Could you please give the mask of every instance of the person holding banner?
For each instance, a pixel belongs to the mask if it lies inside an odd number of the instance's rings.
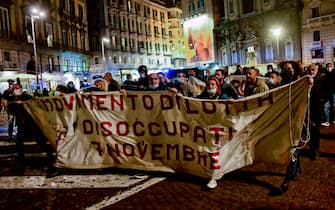
[[[207,81],[205,90],[196,98],[203,99],[229,99],[229,98],[226,94],[222,94],[221,87],[219,80],[214,76],[210,76]]]
[[[300,167],[300,158],[299,160],[301,148],[300,147],[303,143],[300,141],[298,145],[295,146],[295,150],[289,163],[286,170],[286,174],[284,179],[281,185],[280,186],[280,195],[288,190],[289,181],[292,180],[297,180],[300,175],[301,175],[302,171]],[[298,63],[293,61],[284,61],[279,64],[280,69],[282,70],[281,73],[282,80],[280,85],[284,85],[289,84],[302,76],[300,67]],[[309,80],[309,84],[313,86],[314,80],[310,75]],[[309,122],[310,124],[310,119],[306,119],[304,120]],[[310,104],[310,109],[311,111],[312,107]],[[307,131],[311,133],[311,130]],[[312,97],[310,101],[314,100],[312,99]]]
[[[54,154],[53,156],[54,151],[51,145],[47,144],[47,140],[42,133],[42,132],[28,113],[23,106],[23,102],[33,99],[33,97],[25,92],[22,87],[21,83],[15,83],[13,87],[14,99],[11,103],[8,104],[8,108],[10,112],[14,114],[17,120],[17,134],[15,140],[16,147],[18,155],[17,156],[17,166],[12,171],[19,173],[24,173],[25,169],[24,139],[29,138],[34,138],[34,140],[42,146],[44,150],[47,154],[48,160],[48,177],[56,176],[59,172],[58,169],[53,166],[53,163],[55,159]]]
[[[250,67],[246,72],[246,82],[244,90],[244,95],[245,97],[253,95],[259,93],[264,92],[269,90],[269,88],[265,82],[265,81],[258,78],[257,79],[258,74],[256,69],[254,67]]]
[[[228,99],[232,98],[234,99],[238,99],[238,96],[237,91],[232,84],[230,84],[225,82],[225,78],[227,74],[227,70],[223,69],[217,69],[215,72],[215,76],[218,80],[220,83],[221,90],[222,94],[225,94],[225,98]]]
[[[157,73],[152,73],[148,75],[148,79],[149,83],[148,82],[148,87],[143,90],[147,91],[152,91],[167,90],[168,87],[163,85],[160,80]]]

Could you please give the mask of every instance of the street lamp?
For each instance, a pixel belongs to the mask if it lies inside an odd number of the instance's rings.
[[[281,34],[281,28],[279,27],[277,28],[275,28],[271,29],[271,31],[274,37],[275,36],[276,38],[277,56],[278,62],[279,60],[279,38]]]
[[[108,38],[104,37],[103,37],[101,41],[102,51],[102,57],[103,67],[104,69],[103,70],[105,71],[105,59],[106,61],[105,57],[104,48],[104,43],[109,43],[110,40]]]
[[[38,8],[34,7],[32,7],[31,10],[31,18],[32,34],[33,48],[34,54],[35,68],[36,78],[37,86],[39,83],[39,71],[37,66],[38,66],[37,52],[35,34],[35,25],[34,27],[35,20],[41,18],[39,17],[44,17],[44,12],[39,10]]]

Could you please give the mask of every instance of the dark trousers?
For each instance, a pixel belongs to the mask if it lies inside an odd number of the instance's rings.
[[[34,130],[28,131],[25,132],[24,125],[17,124],[17,134],[15,140],[17,152],[17,163],[20,167],[25,165],[25,153],[24,142],[27,137],[32,138],[42,147],[43,151],[47,153],[47,167],[51,167],[55,160],[54,154],[54,151],[51,145],[47,143],[47,140],[41,132],[35,131]],[[29,135],[27,135],[27,132],[35,133],[34,134],[33,136]]]
[[[310,139],[308,143],[309,146],[311,151],[313,152],[317,152],[315,151],[319,150],[320,142],[320,127],[319,123],[315,123],[317,124],[310,124]]]

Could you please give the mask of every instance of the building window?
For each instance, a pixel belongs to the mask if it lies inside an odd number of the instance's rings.
[[[70,3],[70,15],[74,17],[75,15],[75,3],[76,2],[72,1]]]
[[[69,70],[69,59],[68,58],[64,58],[64,72],[68,72]]]
[[[192,15],[195,13],[195,5],[193,0],[190,0],[189,5],[189,14]]]
[[[198,0],[198,9],[199,11],[203,11],[204,9],[204,0]]]
[[[320,41],[320,31],[313,31],[313,41]]]
[[[81,35],[81,50],[82,48],[85,52],[86,47],[85,42],[85,36],[83,32]]]
[[[0,30],[1,34],[8,35],[9,35],[10,28],[9,24],[8,9],[3,7],[0,7]]]
[[[319,11],[319,7],[315,7],[313,8],[312,9],[312,18],[319,17],[320,16]]]
[[[82,5],[78,5],[78,10],[79,16],[82,20],[84,16],[83,14],[84,14],[83,10],[83,6]]]
[[[74,72],[79,72],[79,62],[80,61],[76,60],[74,62]]]
[[[67,31],[63,30],[62,31],[62,43],[64,47],[68,47],[68,40]]]
[[[315,48],[317,49],[313,49],[311,50],[312,58],[312,59],[323,58],[324,58],[323,48]]]
[[[4,61],[5,61],[9,62],[10,60],[10,53],[8,52],[4,52]]]
[[[53,25],[50,23],[45,23],[45,28],[46,32],[45,33],[47,37],[47,46],[49,47],[53,47]]]
[[[242,0],[242,13],[245,14],[249,13],[254,11],[254,0]]]
[[[274,60],[273,59],[273,48],[271,44],[267,44],[269,45],[266,45],[265,53],[265,57],[266,61]]]
[[[289,60],[293,58],[293,46],[292,42],[287,42],[285,46],[285,51],[286,59]]]

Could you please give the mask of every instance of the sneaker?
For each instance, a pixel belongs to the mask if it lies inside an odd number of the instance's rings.
[[[209,189],[213,189],[217,187],[217,181],[213,179],[209,181],[207,185],[207,186]]]
[[[145,174],[141,172],[136,174],[133,176],[137,179],[141,179],[146,176],[145,175]]]
[[[324,122],[320,124],[323,126],[328,127],[330,126],[330,123],[328,122]]]

